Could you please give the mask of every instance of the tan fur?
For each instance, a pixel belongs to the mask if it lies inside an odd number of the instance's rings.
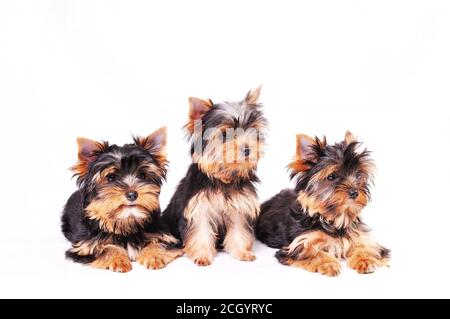
[[[334,257],[330,254],[322,251],[320,251],[315,255],[310,257],[303,260],[295,260],[291,259],[286,263],[292,266],[302,268],[311,272],[317,272],[327,276],[334,277],[340,274],[341,270],[341,266],[339,260]]]
[[[86,208],[86,214],[88,218],[98,220],[101,228],[109,232],[125,235],[133,231],[136,226],[141,226],[151,217],[149,212],[159,209],[159,202],[158,198],[160,190],[159,186],[148,184],[141,184],[133,188],[139,195],[135,203],[136,207],[132,208],[128,207],[128,203],[124,195],[125,191],[118,187],[106,187],[99,192],[99,199],[94,199]],[[127,217],[122,217],[126,211],[132,209],[137,213],[135,215]]]
[[[314,231],[303,234],[294,239],[288,247],[288,252],[292,254],[297,250],[299,254],[297,259],[289,259],[286,263],[290,265],[298,266],[307,270],[333,276],[338,275],[340,271],[339,259],[347,259],[349,267],[356,270],[361,273],[366,273],[373,272],[375,269],[388,263],[389,257],[381,257],[379,252],[381,247],[371,238],[367,232],[355,228],[348,231],[348,236],[344,237],[333,237],[321,231]]]
[[[126,248],[127,254],[130,260],[132,261],[136,261],[136,259],[141,249],[140,247],[136,247],[130,244],[127,244]]]
[[[205,100],[193,97],[189,97],[189,120],[187,124],[185,126],[186,130],[192,135],[195,129],[195,125],[196,121],[201,120],[205,113],[209,111],[212,108],[213,104],[211,100]]]
[[[350,144],[357,141],[357,139],[350,131],[346,131],[345,138],[344,140],[346,144]]]
[[[108,238],[103,241],[94,240],[90,240],[77,242],[77,243],[72,245],[71,252],[73,252],[81,256],[96,255],[100,254],[103,252],[105,245],[113,244],[111,238]]]
[[[212,179],[214,178],[219,180],[226,184],[232,183],[235,179],[236,175],[242,178],[248,178],[252,170],[256,168],[255,164],[249,163],[231,163],[227,164],[212,162],[205,157],[201,157],[197,162],[199,167],[208,177]]]
[[[177,244],[179,240],[173,236],[165,233],[149,233],[145,235],[148,243],[140,252],[136,259],[139,263],[147,268],[156,269],[160,269],[164,267],[178,257],[183,255],[183,251],[180,249],[170,249],[166,248],[166,245]]]
[[[90,265],[95,268],[103,269],[107,269],[111,270],[115,272],[128,272],[132,270],[132,265],[127,253],[126,249],[113,245],[107,245],[103,247],[103,251],[101,255],[93,262]]]
[[[103,182],[104,183],[108,182],[107,181],[107,176],[110,174],[116,174],[119,170],[119,169],[116,165],[112,165],[104,169],[99,173],[98,174],[98,179],[95,180],[99,183]]]
[[[166,151],[166,147],[167,139],[166,141],[167,131],[166,127],[162,127],[146,137],[141,137],[137,138],[137,144],[150,152],[158,165],[148,164],[148,172],[157,172],[161,176],[165,174],[164,169],[168,163]]]
[[[330,165],[318,172],[316,175],[312,176],[310,183],[319,182],[321,182],[327,180],[328,176],[335,172],[339,169],[339,166],[337,165]]]
[[[242,215],[238,214],[232,214],[234,215],[228,216],[227,223],[228,226],[227,233],[224,240],[224,249],[233,257],[240,260],[245,261],[252,261],[256,259],[255,255],[251,251],[254,239],[254,236],[246,217]]]
[[[169,234],[163,233],[147,233],[146,236],[146,240],[150,243],[156,243],[161,242],[167,244],[176,244],[180,241],[177,238]]]
[[[297,198],[297,201],[301,206],[308,214],[308,215],[312,216],[317,213],[322,214],[326,213],[325,212],[325,208],[323,206],[323,202],[319,200],[314,196],[312,196],[307,193],[303,191],[300,191]]]
[[[149,233],[145,235],[148,243],[143,249],[128,244],[125,249],[119,246],[113,245],[112,237],[108,237],[101,241],[97,240],[81,241],[73,245],[71,251],[81,256],[93,255],[98,257],[94,262],[90,264],[92,267],[112,270],[122,272],[126,272],[128,268],[126,260],[131,261],[137,261],[148,268],[159,269],[183,254],[182,249],[166,249],[165,244],[177,244],[179,240],[169,234],[155,233]]]
[[[105,205],[103,201],[93,201],[86,207],[86,215],[91,219],[95,219],[99,221],[100,228],[104,229],[103,230],[117,234],[125,235],[131,233],[136,226],[142,226],[148,218],[140,218],[130,217],[119,219],[115,219],[114,217],[110,217],[111,213],[115,214],[118,210],[123,211],[119,208],[115,209],[115,205],[111,211]]]
[[[367,235],[362,235],[356,239],[348,252],[347,257],[348,255],[347,265],[351,268],[355,270],[359,273],[365,274],[374,272],[376,269],[389,264],[390,259],[388,256],[383,258],[380,254],[380,247],[372,238]]]
[[[161,269],[174,260],[178,257],[183,255],[183,251],[180,249],[167,249],[159,243],[149,243],[141,250],[136,259],[136,261],[145,267],[149,269]]]
[[[301,235],[297,237],[293,240],[289,246],[289,252],[292,252],[299,247],[302,247],[302,252],[301,254],[302,258],[307,258],[315,256],[319,251],[323,251],[328,253],[337,258],[344,258],[346,253],[350,248],[351,244],[350,240],[346,238],[332,237],[321,231],[313,231]]]
[[[211,264],[212,260],[216,253],[215,246],[218,225],[223,223],[222,216],[219,209],[218,211],[214,205],[214,201],[218,196],[204,192],[198,194],[191,199],[185,210],[184,215],[188,222],[188,226],[184,250],[187,256],[193,260],[198,265],[205,266]]]
[[[296,149],[295,156],[291,163],[288,166],[288,167],[292,173],[296,173],[303,172],[309,169],[309,165],[305,164],[305,161],[308,157],[308,151],[305,145],[310,145],[314,143],[314,139],[309,136],[305,134],[296,134]]]
[[[258,104],[259,99],[261,91],[262,86],[261,85],[254,89],[249,91],[245,99],[245,103],[249,105],[254,105]]]
[[[229,198],[225,198],[223,194],[217,192],[203,191],[192,198],[184,211],[184,217],[187,219],[188,227],[184,250],[187,256],[194,260],[197,265],[209,265],[216,253],[215,245],[219,226],[225,225],[228,230],[225,241],[226,249],[233,257],[244,260],[250,260],[254,259],[250,251],[253,242],[253,238],[246,224],[246,218],[256,219],[259,213],[259,206],[255,195],[248,191],[234,194]]]
[[[83,177],[88,174],[89,166],[90,162],[94,161],[96,152],[102,152],[106,150],[109,145],[105,142],[99,142],[95,141],[85,138],[80,137],[77,138],[78,150],[78,160],[76,164],[70,168],[77,176]]]
[[[294,158],[288,165],[288,169],[293,173],[297,173],[305,171],[310,168],[305,163],[304,165],[304,160],[300,158],[296,157],[294,157]]]
[[[236,132],[234,139],[224,143],[221,134],[213,135],[215,137],[210,139],[209,146],[204,150],[202,154],[193,153],[193,161],[197,163],[202,172],[212,179],[218,179],[227,184],[232,183],[238,176],[242,178],[247,178],[253,173],[257,166],[259,160],[263,154],[263,146],[255,134],[256,130],[249,130],[249,132]],[[250,156],[246,158],[242,155],[241,148],[248,147],[251,151]],[[222,132],[218,129],[218,133]]]
[[[333,203],[338,207],[333,211],[329,212],[325,209],[323,200],[300,190],[297,199],[298,202],[307,213],[311,216],[318,214],[328,223],[337,228],[345,228],[351,224],[359,216],[362,209],[366,205],[368,200],[366,196],[360,192],[357,198],[353,201],[348,201],[348,193],[336,191],[331,198],[328,199],[327,203]]]

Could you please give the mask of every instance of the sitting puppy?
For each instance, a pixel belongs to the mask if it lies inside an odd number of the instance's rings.
[[[321,141],[301,134],[297,136],[297,152],[295,160],[289,165],[291,177],[296,179],[296,190],[286,189],[261,205],[261,214],[257,224],[256,232],[257,238],[271,247],[280,249],[276,254],[278,261],[283,264],[300,267],[312,272],[316,272],[333,277],[340,273],[341,266],[340,259],[347,259],[348,266],[360,273],[371,273],[377,268],[386,264],[389,259],[389,250],[379,245],[370,237],[368,229],[361,220],[360,213],[370,199],[369,189],[374,165],[367,150],[358,151],[359,144],[351,133],[347,132],[345,140],[334,145],[328,145],[325,138]]]
[[[78,162],[72,169],[77,177],[78,190],[70,197],[64,209],[62,219],[62,232],[72,244],[72,248],[66,252],[66,256],[74,261],[89,265],[96,268],[108,269],[118,272],[129,272],[132,268],[131,261],[137,261],[148,268],[158,269],[163,267],[179,255],[182,250],[176,249],[178,241],[165,232],[165,228],[160,221],[159,193],[162,183],[165,178],[167,162],[165,154],[166,136],[166,129],[162,128],[145,138],[135,138],[134,143],[122,146],[110,145],[106,142],[97,142],[82,138],[78,139]]]
[[[197,265],[202,266],[210,265],[218,249],[223,249],[235,258],[244,261],[252,261],[256,258],[252,252],[252,245],[254,240],[253,227],[259,212],[259,206],[255,186],[258,181],[256,174],[257,163],[262,154],[264,142],[264,133],[267,124],[258,101],[260,88],[249,92],[243,100],[238,102],[226,102],[214,104],[209,100],[190,98],[190,115],[186,129],[192,142],[191,153],[193,161],[186,175],[179,185],[167,208],[163,213],[163,218],[172,226],[172,234],[183,241],[185,254]]]

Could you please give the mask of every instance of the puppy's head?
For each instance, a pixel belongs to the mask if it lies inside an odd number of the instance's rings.
[[[133,231],[151,217],[152,212],[159,211],[159,194],[162,183],[165,178],[167,162],[165,154],[166,136],[166,128],[161,128],[145,138],[138,137],[134,138],[134,143],[121,146],[111,145],[105,142],[98,142],[83,138],[78,138],[78,162],[72,169],[78,178],[77,183],[84,190],[87,200],[85,211],[88,217],[99,222],[101,227],[110,232],[125,234]]]
[[[212,178],[218,179],[225,183],[231,183],[241,179],[249,178],[255,172],[259,158],[262,156],[267,122],[261,110],[262,105],[258,103],[260,92],[260,87],[250,91],[242,101],[236,102],[224,102],[215,104],[210,100],[205,100],[194,98],[189,99],[190,106],[189,121],[185,127],[192,144],[191,152],[193,160],[205,174]]]
[[[344,228],[357,218],[370,199],[370,187],[373,175],[374,165],[367,150],[359,150],[360,144],[351,133],[347,132],[344,141],[332,145],[328,145],[325,138],[322,140],[301,134],[297,135],[297,149],[295,159],[289,166],[291,173],[291,177],[296,178],[296,190],[298,194],[298,201],[304,210],[311,215],[319,214],[321,218],[338,228]]]

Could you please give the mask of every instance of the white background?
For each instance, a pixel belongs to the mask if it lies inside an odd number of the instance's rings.
[[[234,1],[59,1],[11,1],[0,3],[0,101],[1,115],[0,199],[0,297],[105,297],[180,298],[221,297],[230,298],[381,297],[449,297],[449,170],[450,5],[448,1]],[[267,153],[259,168],[261,201],[290,185],[285,167],[294,154],[295,133],[326,134],[331,141],[342,139],[348,128],[372,150],[378,169],[372,204],[362,213],[381,243],[392,249],[392,265],[371,275],[359,275],[345,267],[340,277],[329,278],[280,265],[273,257],[275,250],[255,243],[257,261],[249,263],[240,262],[221,252],[210,267],[200,269],[184,256],[160,271],[150,271],[136,264],[132,272],[124,274],[92,269],[64,260],[64,251],[70,246],[59,231],[61,209],[76,185],[68,169],[76,160],[76,136],[82,136],[121,144],[131,141],[131,133],[145,135],[164,125],[168,125],[170,170],[161,198],[161,207],[165,207],[189,163],[188,148],[181,129],[187,118],[189,96],[210,98],[214,101],[242,99],[249,89],[263,84],[261,100],[271,125]]]

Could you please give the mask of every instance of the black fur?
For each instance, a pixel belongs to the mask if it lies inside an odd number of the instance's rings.
[[[72,252],[71,250],[67,250],[65,254],[66,258],[78,263],[85,264],[89,264],[93,262],[97,259],[98,256],[94,255],[90,255],[82,256],[76,253],[77,252]]]

